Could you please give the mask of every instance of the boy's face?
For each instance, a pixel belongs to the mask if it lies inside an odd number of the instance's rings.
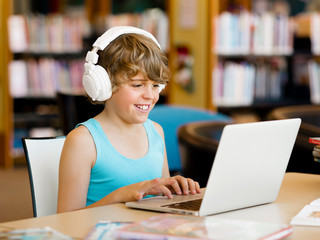
[[[111,98],[108,102],[112,105],[112,109],[125,121],[129,123],[142,123],[146,121],[150,112],[159,98],[159,84],[145,77],[143,74],[139,73],[130,80],[119,86],[118,91],[114,92]]]

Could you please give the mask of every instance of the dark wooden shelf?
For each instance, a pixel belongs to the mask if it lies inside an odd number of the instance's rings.
[[[24,128],[28,129],[36,127],[49,127],[60,128],[60,122],[59,115],[55,113],[53,114],[37,114],[33,112],[25,112],[21,113],[15,113],[14,116],[14,122],[15,128]]]

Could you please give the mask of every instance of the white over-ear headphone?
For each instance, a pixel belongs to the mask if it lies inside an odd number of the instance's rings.
[[[93,45],[93,49],[87,53],[86,58],[86,62],[84,65],[84,74],[82,79],[83,85],[87,93],[93,100],[104,101],[110,98],[112,94],[112,85],[108,74],[106,70],[100,65],[96,65],[98,61],[99,55],[96,53],[100,50],[103,50],[114,40],[121,35],[130,33],[134,33],[143,35],[153,40],[158,46],[161,49],[160,45],[152,34],[144,30],[137,28],[129,26],[119,26],[111,28],[107,31],[95,41]],[[165,84],[159,84],[159,92],[165,88]]]

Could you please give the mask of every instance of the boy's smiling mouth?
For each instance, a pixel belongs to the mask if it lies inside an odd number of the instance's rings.
[[[145,105],[141,104],[142,105],[138,104],[135,104],[136,107],[141,110],[145,111],[149,109],[150,105],[149,104]]]

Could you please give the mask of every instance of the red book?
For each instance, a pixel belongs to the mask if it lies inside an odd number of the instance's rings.
[[[309,139],[309,143],[316,144],[316,145],[320,145],[320,137],[310,137]]]

